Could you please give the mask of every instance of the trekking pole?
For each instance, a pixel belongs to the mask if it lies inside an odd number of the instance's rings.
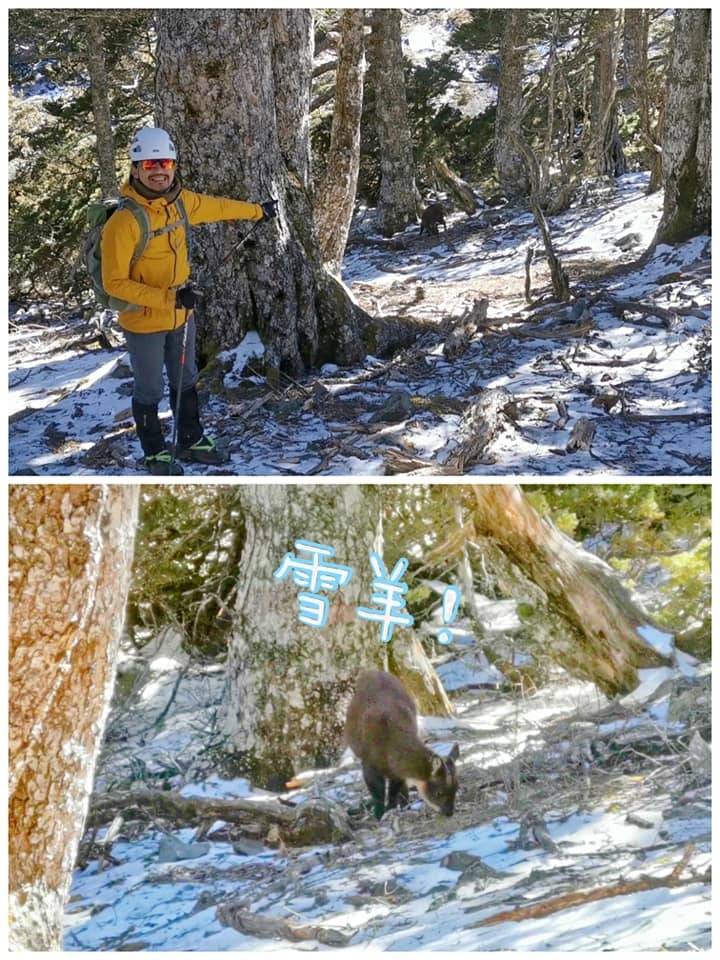
[[[267,217],[263,216],[263,218],[254,222],[252,226],[244,237],[241,237],[230,249],[226,255],[217,266],[221,267],[229,260],[232,255],[242,250],[258,226],[266,221]],[[274,199],[273,203],[278,203]]]
[[[170,476],[175,464],[177,450],[178,428],[183,378],[186,358],[186,354],[190,308],[186,308],[181,352],[179,366],[179,371],[177,391],[176,405],[174,413],[172,441],[171,447]]]
[[[233,245],[225,256],[217,266],[221,267],[225,265],[232,255],[240,251],[245,245],[253,233],[260,223],[264,222],[264,220],[256,220],[253,224],[248,233]]]

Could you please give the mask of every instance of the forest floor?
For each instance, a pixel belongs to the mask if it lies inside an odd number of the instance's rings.
[[[592,185],[568,211],[549,220],[556,251],[569,277],[573,298],[567,305],[554,300],[539,233],[530,212],[509,206],[449,215],[446,231],[428,237],[413,226],[387,241],[375,233],[372,211],[356,219],[343,267],[343,279],[360,304],[375,317],[423,323],[426,333],[390,358],[369,357],[354,369],[327,365],[304,378],[273,385],[253,372],[253,356],[263,351],[255,332],[223,357],[227,368],[221,393],[201,389],[206,429],[226,447],[230,461],[223,468],[187,467],[188,475],[275,476],[360,475],[627,475],[706,476],[710,474],[710,409],[711,240],[707,235],[673,247],[661,246],[645,262],[640,259],[652,239],[662,208],[662,195],[646,195],[647,176],[639,173]],[[9,344],[9,466],[11,475],[140,476],[144,468],[130,415],[131,375],[121,336],[105,314],[88,323],[61,307],[39,305],[31,309],[11,308]],[[529,302],[525,300],[526,259],[533,248]],[[170,411],[161,411],[169,433]]]
[[[66,914],[64,948],[69,951],[382,950],[494,951],[499,950],[709,951],[711,940],[710,668],[678,653],[676,671],[648,671],[637,694],[609,703],[592,684],[576,682],[561,673],[541,691],[516,699],[488,685],[472,643],[436,667],[454,702],[453,718],[423,718],[425,735],[439,753],[459,742],[459,789],[453,817],[431,813],[411,792],[411,806],[376,820],[369,814],[359,765],[348,751],[334,769],[300,772],[281,796],[254,789],[244,780],[225,781],[214,773],[208,738],[218,731],[224,680],[222,667],[195,667],[172,645],[149,648],[136,671],[133,704],[116,695],[90,806],[96,826],[82,844]],[[297,843],[260,815],[265,808],[310,823],[331,822],[335,836]],[[238,828],[234,814],[212,814],[222,804],[244,806],[245,827]],[[142,796],[159,798],[158,805],[142,808]]]

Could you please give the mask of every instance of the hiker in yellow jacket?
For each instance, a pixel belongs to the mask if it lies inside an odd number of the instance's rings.
[[[224,460],[213,441],[204,435],[198,410],[194,309],[197,295],[190,285],[189,237],[188,226],[230,219],[257,221],[276,217],[276,202],[272,200],[259,204],[198,194],[183,188],[177,173],[177,150],[165,129],[144,127],[135,134],[130,148],[131,166],[129,181],[121,189],[121,195],[139,204],[148,216],[148,240],[138,259],[134,259],[142,231],[137,218],[128,205],[117,210],[108,220],[101,234],[102,283],[106,293],[137,307],[119,313],[119,322],[124,332],[134,376],[132,409],[148,472],[157,475],[180,474],[184,472],[165,442],[157,411],[164,393],[163,367],[168,376],[179,458],[211,464]]]

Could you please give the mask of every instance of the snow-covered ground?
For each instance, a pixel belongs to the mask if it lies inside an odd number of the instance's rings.
[[[277,393],[245,367],[248,358],[264,350],[256,334],[227,355],[226,385],[236,400],[203,395],[206,429],[222,439],[231,458],[224,469],[213,471],[191,464],[187,474],[375,476],[395,472],[441,473],[465,432],[463,417],[483,390],[504,388],[514,400],[515,414],[491,441],[480,461],[466,465],[465,473],[491,475],[710,475],[710,405],[709,337],[711,310],[710,237],[702,236],[675,247],[659,247],[647,263],[636,262],[654,236],[663,198],[645,193],[646,175],[630,173],[592,203],[578,204],[550,221],[556,250],[570,276],[575,299],[570,306],[552,305],[542,244],[530,213],[509,209],[450,215],[447,232],[427,239],[412,226],[388,243],[372,235],[372,216],[357,227],[344,262],[344,280],[371,315],[409,317],[429,325],[414,347],[386,361],[369,356],[361,367],[343,370],[330,365]],[[78,320],[41,321],[31,312],[13,311],[9,339],[10,475],[136,476],[143,469],[130,415],[131,375],[119,335],[116,348],[102,348]],[[460,355],[448,360],[442,352],[448,329],[481,297],[489,300],[487,323],[478,327]],[[524,300],[525,260],[529,245],[537,246],[533,270],[534,294],[542,293],[540,305],[531,310]],[[591,449],[567,450],[573,429],[583,417],[595,428]],[[403,414],[384,414],[384,402],[398,395],[405,401]],[[393,468],[392,457],[408,459],[408,467]]]
[[[234,844],[219,821],[195,844],[194,830],[125,825],[111,849],[116,862],[99,870],[96,859],[76,871],[66,914],[64,944],[67,951],[135,950],[224,951],[328,950],[331,943],[350,951],[637,951],[710,949],[711,891],[704,875],[710,863],[710,772],[696,774],[669,749],[626,767],[607,761],[624,753],[641,758],[649,733],[662,740],[688,728],[674,713],[674,695],[666,693],[631,713],[607,703],[591,684],[563,679],[517,703],[494,691],[466,689],[456,700],[456,717],[444,720],[425,718],[425,731],[440,753],[453,740],[460,741],[459,790],[454,817],[445,819],[414,803],[409,810],[390,813],[379,823],[368,816],[354,821],[354,835],[340,843],[282,849],[262,837]],[[182,664],[153,663],[152,692],[132,719],[134,733],[107,746],[97,789],[109,786],[106,778],[142,768],[156,774],[178,760],[176,770],[202,763],[203,701],[210,715],[223,687],[218,669],[189,671],[161,732],[147,723],[162,710]],[[347,752],[336,769],[298,774],[303,786],[282,796],[287,803],[334,802],[345,810],[360,803],[365,791],[357,764]],[[210,774],[198,780],[191,772],[166,781],[185,797],[267,799],[268,793],[252,790],[246,781],[225,782]],[[298,939],[249,931],[272,919],[292,924]],[[244,917],[245,932],[220,922],[217,909],[230,901]],[[483,683],[483,673],[472,670],[473,649],[467,647],[465,684]],[[503,911],[536,907],[535,916],[502,919]],[[694,687],[694,703],[710,695],[708,684]],[[438,669],[444,681],[458,666],[448,663]],[[666,884],[676,867],[681,882]],[[508,771],[521,778],[511,788]]]

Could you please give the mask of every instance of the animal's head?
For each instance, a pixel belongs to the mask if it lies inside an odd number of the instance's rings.
[[[452,816],[458,785],[455,763],[459,755],[459,748],[456,742],[447,756],[440,756],[434,753],[431,762],[431,770],[429,779],[418,783],[418,791],[423,800],[433,809],[446,816]]]

